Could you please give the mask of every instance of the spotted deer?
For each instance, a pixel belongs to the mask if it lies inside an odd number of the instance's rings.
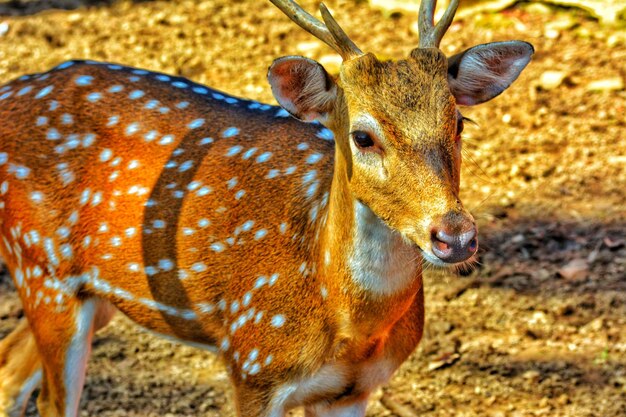
[[[372,53],[363,53],[348,37],[322,4],[323,24],[291,0],[271,0],[290,19],[338,52],[343,59],[338,77],[330,76],[318,62],[299,56],[280,57],[269,67],[268,80],[281,108],[231,96],[178,77],[107,63],[70,60],[45,73],[23,76],[0,88],[0,250],[23,304],[26,319],[0,343],[0,415],[20,416],[33,389],[41,387],[37,405],[42,416],[76,416],[93,335],[119,310],[145,329],[184,343],[216,351],[227,365],[234,387],[240,417],[281,417],[291,408],[304,406],[307,417],[363,417],[369,393],[386,381],[419,343],[424,323],[422,260],[441,266],[470,263],[477,250],[477,227],[459,199],[462,117],[458,107],[478,104],[497,96],[515,80],[533,55],[532,45],[519,41],[480,44],[448,59],[438,47],[452,20],[459,1],[453,1],[435,26],[433,1],[422,2],[419,19],[419,45],[404,61],[380,61]]]

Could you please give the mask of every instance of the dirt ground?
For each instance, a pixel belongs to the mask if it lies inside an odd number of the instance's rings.
[[[626,416],[626,127],[626,32],[624,27],[604,27],[580,11],[534,4],[520,4],[499,14],[480,14],[454,24],[442,43],[444,51],[451,54],[478,43],[519,38],[533,43],[537,51],[531,65],[509,91],[487,104],[463,112],[477,123],[466,127],[462,198],[478,219],[481,232],[481,262],[477,269],[463,276],[428,270],[426,277],[427,328],[421,345],[384,388],[375,393],[367,416],[540,416],[613,417]],[[43,71],[70,57],[109,61],[185,76],[230,93],[274,103],[264,75],[273,58],[298,53],[323,61],[332,72],[338,61],[331,51],[291,23],[267,2],[250,0],[95,2],[57,0],[0,2],[0,83],[22,74]],[[165,341],[136,328],[120,315],[96,337],[83,399],[83,416],[234,416],[232,393],[225,370],[214,355]],[[329,5],[358,46],[386,58],[401,58],[417,45],[417,37],[411,29],[415,16],[385,16],[362,1],[328,1]],[[15,326],[23,313],[7,274],[0,278],[0,339]],[[50,6],[82,6],[75,10],[53,10]],[[301,1],[308,10],[316,8],[316,1]],[[32,401],[27,415],[37,415]]]

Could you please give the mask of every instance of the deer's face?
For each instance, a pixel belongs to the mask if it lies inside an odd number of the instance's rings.
[[[459,199],[462,118],[448,84],[446,58],[438,49],[416,49],[409,59],[396,62],[380,62],[370,53],[344,63],[338,82],[343,92],[343,124],[334,128],[342,131],[342,137],[346,142],[345,151],[349,160],[349,185],[355,198],[365,204],[386,223],[420,248],[426,259],[437,264],[464,262],[475,253],[477,248],[476,230],[472,216],[464,209]]]
[[[434,2],[422,1],[420,8],[420,48],[414,49],[408,59],[395,62],[380,62],[372,54],[363,54],[341,29],[325,7],[320,6],[324,24],[317,21],[291,1],[271,0],[290,18],[335,49],[344,59],[339,77],[336,81],[315,61],[302,57],[284,57],[275,61],[269,71],[269,80],[277,101],[294,116],[305,121],[318,120],[333,130],[337,139],[337,149],[353,197],[367,206],[389,226],[420,247],[426,259],[438,265],[463,262],[473,256],[477,250],[476,229],[472,216],[464,209],[459,199],[462,119],[456,105],[475,105],[489,100],[503,92],[517,77],[529,62],[534,50],[530,44],[519,41],[501,42],[479,45],[447,59],[437,47],[452,19],[459,1],[452,0],[441,21],[433,27]]]

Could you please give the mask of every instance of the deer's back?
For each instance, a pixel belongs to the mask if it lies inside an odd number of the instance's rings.
[[[202,343],[227,344],[248,323],[246,332],[262,331],[263,326],[283,327],[293,305],[273,295],[280,287],[289,286],[291,294],[308,294],[310,282],[291,278],[314,266],[304,263],[315,228],[328,199],[334,147],[330,132],[321,126],[303,124],[291,118],[280,108],[231,97],[183,79],[109,64],[70,62],[44,74],[21,78],[0,88],[0,186],[2,233],[5,237],[5,255],[17,268],[17,286],[31,294],[27,299],[34,303],[57,303],[62,310],[65,297],[83,291],[108,298],[138,323],[164,334],[177,327],[177,336]],[[194,324],[176,326],[181,321]]]

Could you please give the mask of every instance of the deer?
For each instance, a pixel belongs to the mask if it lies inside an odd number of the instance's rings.
[[[92,339],[119,310],[139,326],[173,340],[216,352],[227,365],[239,417],[282,417],[290,409],[303,406],[307,417],[364,417],[369,395],[388,380],[419,344],[424,328],[423,264],[454,268],[474,261],[478,247],[476,223],[459,198],[463,117],[459,108],[487,102],[508,88],[530,61],[535,49],[523,40],[480,44],[448,58],[439,47],[459,4],[453,0],[435,25],[435,1],[423,0],[418,14],[419,44],[406,59],[383,61],[357,47],[322,3],[320,21],[292,0],[270,0],[288,18],[336,51],[343,59],[338,76],[332,76],[317,61],[301,56],[278,57],[268,69],[268,80],[279,107],[228,95],[184,78],[103,62],[71,60],[43,73],[22,76],[0,87],[0,251],[22,302],[25,318],[0,344],[0,416],[21,416],[34,389],[41,388],[36,404],[42,416],[77,416]]]

